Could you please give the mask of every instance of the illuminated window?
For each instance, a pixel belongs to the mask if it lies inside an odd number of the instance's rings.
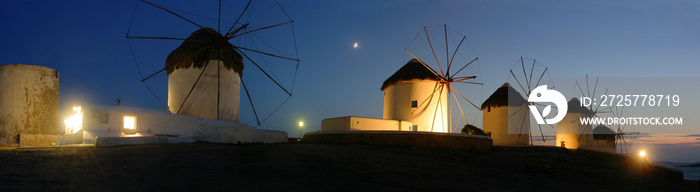
[[[124,129],[136,130],[136,116],[124,116]]]
[[[412,100],[411,103],[411,108],[417,108],[418,105],[417,100]]]

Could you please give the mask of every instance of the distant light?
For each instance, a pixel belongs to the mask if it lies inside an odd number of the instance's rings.
[[[304,122],[300,121],[299,124],[299,125],[301,128],[304,124]]]
[[[358,43],[354,43],[353,47],[356,48],[358,47]]]
[[[644,151],[640,151],[639,154],[641,157],[645,157],[646,156],[646,152]]]

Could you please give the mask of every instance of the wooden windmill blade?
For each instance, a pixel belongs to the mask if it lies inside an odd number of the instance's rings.
[[[631,141],[635,139],[633,138],[628,139],[624,137],[626,136],[635,137],[640,134],[638,133],[640,132],[621,132],[619,136],[621,140],[620,146],[624,147],[624,152],[621,149],[621,152],[625,153],[625,154],[631,152],[629,151],[633,143]]]
[[[431,126],[431,132],[435,131],[434,130],[435,123],[437,119],[436,118],[439,110],[441,114],[440,117],[444,117],[444,114],[442,114],[442,110],[440,110],[438,109],[443,107],[439,104],[443,101],[441,100],[442,94],[439,95],[437,99],[437,107],[435,107],[435,111],[433,115]],[[445,85],[443,84],[441,84],[439,90],[440,88],[440,93],[442,93],[443,89],[444,91]],[[443,124],[444,125],[444,118],[441,118]],[[447,128],[449,131],[449,126]],[[444,127],[442,128],[445,129]]]
[[[544,68],[540,73],[540,68],[536,71],[537,60],[533,59],[531,66],[526,66],[525,62],[525,58],[520,57],[519,62],[512,67],[509,71],[510,75],[516,82],[521,91],[527,96],[531,94],[534,89],[541,85],[542,79],[548,72],[548,67],[544,67]],[[534,145],[533,139],[532,130],[528,125],[521,123],[520,127],[521,133],[523,129],[528,128],[529,137],[531,145]],[[526,106],[524,110],[526,110],[525,115],[521,121],[524,122],[525,118],[529,119],[531,113],[530,108]],[[538,129],[539,129],[542,142],[546,141],[543,133],[542,126],[538,123]],[[528,105],[543,106],[543,104],[537,103],[531,103]],[[514,73],[513,69],[520,70],[520,71]],[[522,76],[516,75],[521,73],[519,72],[522,71]],[[553,89],[553,82],[550,82],[550,84]],[[517,110],[513,114],[517,113],[521,110]],[[519,63],[520,67],[516,67]],[[552,108],[556,108],[556,106],[552,106]],[[541,116],[540,118],[545,118]],[[552,128],[554,126],[550,125]],[[537,78],[537,81],[534,79]]]
[[[626,129],[627,124],[623,125],[618,125],[617,136],[618,140],[616,140],[616,147],[618,144],[621,148],[620,147],[620,152],[624,154],[628,153],[632,143],[624,136],[630,136],[637,135],[640,133],[638,132],[625,132],[625,127]],[[620,107],[619,110],[616,106],[614,110],[613,111],[613,115],[618,118],[620,118],[624,117],[624,106]]]
[[[443,30],[445,42],[445,54],[444,61],[439,61],[438,52],[433,45],[436,38],[431,37],[428,27],[423,27],[421,31],[416,37],[424,37],[427,43],[426,47],[430,49],[426,57],[432,57],[436,62],[428,62],[438,66],[439,72],[428,66],[428,63],[425,59],[420,57],[412,52],[409,45],[405,50],[412,58],[421,63],[425,68],[429,69],[432,74],[438,78],[437,81],[439,85],[434,86],[432,93],[424,99],[421,99],[419,107],[412,110],[411,114],[414,114],[421,110],[429,103],[439,103],[438,107],[431,111],[433,119],[431,125],[431,130],[434,130],[435,124],[441,121],[446,121],[447,130],[452,131],[452,111],[453,99],[462,114],[462,116],[467,124],[469,123],[459,100],[460,97],[468,102],[477,109],[480,109],[475,104],[459,92],[451,83],[472,84],[483,85],[482,83],[469,81],[477,76],[461,77],[456,77],[457,74],[468,66],[477,61],[478,59],[474,59],[470,62],[462,67],[456,73],[452,74],[452,67],[457,65],[453,63],[459,50],[467,36],[462,37],[459,43],[455,49],[454,54],[450,55],[449,40],[448,36],[447,25],[440,26]],[[447,109],[447,114],[437,114],[442,112]],[[443,99],[442,92],[447,94]],[[443,117],[442,120],[437,119],[438,116]],[[433,95],[439,92],[439,96]],[[441,66],[445,63],[445,67]],[[446,119],[443,115],[447,115]],[[455,95],[461,95],[458,97]]]
[[[443,71],[442,66],[441,66],[436,54],[435,53],[434,49],[433,48],[431,40],[430,42],[430,37],[427,31],[427,28],[424,26],[423,28],[425,32],[426,37],[431,50],[437,64],[439,68],[441,73],[441,76],[444,80],[445,78],[445,73]]]
[[[601,105],[594,107],[590,105],[584,108],[587,110],[587,118],[596,118],[600,117],[605,114],[611,114],[615,117],[621,117],[623,108],[621,109],[611,107],[613,106],[605,107],[601,108]],[[585,80],[586,91],[583,91],[582,83],[576,81],[575,86],[579,91],[583,97],[596,98],[598,93],[597,89],[600,82],[600,78],[596,76],[593,86],[592,86],[588,75],[586,73]],[[595,124],[587,124],[579,134],[577,141],[580,142],[584,137],[584,135],[589,136],[593,136],[595,140],[595,130],[602,126],[607,129],[611,129],[611,127],[604,126],[603,124],[593,125]],[[618,145],[620,145],[622,151],[627,149],[621,147],[625,145],[624,143],[626,142],[623,134],[621,134],[620,128],[618,124],[618,131],[613,131],[614,136],[612,138],[614,139],[612,147],[616,150]],[[607,95],[609,89],[606,89],[603,95]],[[597,134],[608,134],[600,132]]]
[[[457,105],[459,109],[461,114],[465,121],[465,124],[469,124],[463,109],[458,98],[462,98],[465,102],[466,101],[478,110],[482,110],[476,104],[466,97],[455,88],[451,83],[471,84],[478,85],[483,85],[483,83],[469,81],[477,78],[477,76],[458,76],[463,70],[474,63],[478,61],[478,56],[468,62],[466,62],[460,69],[450,75],[451,68],[456,65],[454,65],[454,59],[466,38],[464,34],[454,51],[453,55],[450,57],[449,53],[448,38],[448,29],[447,25],[443,25],[444,34],[445,40],[445,50],[447,66],[447,71],[446,78],[447,80],[446,85],[451,91],[447,94],[451,94],[452,98],[447,99],[453,99]],[[452,110],[449,110],[449,117],[452,118]],[[461,97],[456,97],[455,93],[460,96]],[[448,106],[451,108],[451,104]],[[450,127],[452,124],[450,122]]]
[[[596,98],[597,86],[598,88],[600,78],[598,77],[595,78],[595,83],[592,90],[589,88],[591,88],[588,74],[585,75],[586,87],[586,91],[584,92],[581,86],[577,80],[575,86],[576,88],[577,86],[582,96],[590,98]],[[610,107],[602,108],[601,110],[601,104],[594,108],[592,106],[588,106],[589,114],[589,118],[596,117],[600,117],[600,114],[604,114],[609,113],[615,115],[613,116],[621,115],[621,113],[618,113]],[[578,139],[579,143],[583,136],[587,131],[590,127],[591,129],[597,125],[586,126],[581,134]],[[606,89],[603,95],[607,95],[609,89]]]
[[[621,152],[627,154],[625,153],[629,153],[630,147],[631,149],[632,141],[641,133],[639,132],[625,132],[625,128],[626,129],[628,124],[621,125],[623,126],[618,125],[618,131],[619,137],[621,141],[620,144],[622,148],[621,148]],[[623,105],[619,111],[617,111],[617,107],[615,108],[616,113],[614,113],[616,117],[620,118],[624,116],[624,107]],[[625,136],[628,136],[633,137],[628,140]],[[624,150],[623,152],[622,150],[623,148]]]

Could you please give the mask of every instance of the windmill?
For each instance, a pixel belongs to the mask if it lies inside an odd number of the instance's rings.
[[[614,135],[615,135],[615,144],[616,148],[620,150],[620,153],[626,154],[630,152],[629,151],[633,142],[639,134],[639,132],[625,132],[626,124],[623,125],[617,124],[616,127],[617,128]],[[619,118],[625,117],[623,115],[624,110],[624,106],[620,107],[616,106],[611,111],[614,117]],[[626,139],[625,136],[627,136],[631,137],[630,139]]]
[[[548,72],[548,68],[538,63],[536,59],[532,59],[532,64],[526,67],[525,60],[522,56],[519,61],[520,67],[517,67],[517,63],[509,70],[510,76],[515,82],[514,84],[511,80],[512,87],[516,87],[513,91],[519,90],[523,92],[526,97],[532,93],[534,89],[547,82],[547,85],[550,85],[549,89],[554,89],[555,87]],[[508,128],[510,134],[514,134],[511,131],[516,130],[519,137],[523,134],[529,134],[530,144],[534,144],[530,126],[530,114],[532,114],[528,105],[532,105],[540,107],[547,107],[539,103],[529,103],[526,105],[521,105],[516,108],[508,110],[508,119],[515,119],[521,122],[515,122],[515,124],[509,123]],[[521,94],[514,93],[509,93],[508,101],[519,103],[514,99],[519,99]],[[538,124],[539,131],[543,142],[545,142],[545,138],[540,124]],[[549,78],[549,80],[542,81],[546,74]],[[522,70],[522,77],[520,74],[520,70]],[[551,129],[555,128],[550,124]],[[530,59],[527,59],[529,64]]]
[[[222,5],[221,1],[201,4],[217,10],[217,16],[211,16],[209,12],[204,14],[163,6],[144,0],[138,0],[135,7],[126,37],[129,42],[140,77],[140,82],[167,108],[173,113],[193,116],[204,119],[239,122],[240,85],[242,85],[252,110],[257,126],[274,114],[292,95],[299,63],[294,32],[293,21],[276,1],[270,4],[276,11],[270,9],[259,11],[250,10],[259,7],[252,0],[243,5],[238,6]],[[140,65],[132,40],[136,39],[154,44],[158,41],[174,41],[181,44],[168,55],[164,67],[153,68],[154,65]],[[168,78],[168,104],[166,105],[146,82],[155,79],[167,71]],[[193,32],[187,38],[186,34],[146,36],[135,35],[134,23],[137,13],[144,14],[155,18],[147,18],[142,31],[164,34],[186,31]],[[271,96],[266,96],[265,101],[255,99],[263,95],[274,95],[280,97],[275,101],[270,101]],[[244,7],[239,14],[229,14],[226,10]],[[147,55],[157,55],[152,53],[162,51],[161,47],[155,47],[159,50],[150,49]],[[264,112],[256,108],[256,103],[266,107]],[[282,17],[272,18],[272,12],[276,12]],[[142,71],[155,71],[146,77]],[[152,10],[139,12],[139,8],[147,8]],[[198,7],[193,5],[189,7],[196,11]],[[158,57],[152,63],[165,57]],[[278,103],[277,107],[269,103]],[[259,17],[254,14],[265,14]],[[259,22],[254,18],[260,18]],[[146,70],[141,68],[151,68]]]
[[[580,82],[576,81],[576,86],[580,92],[584,97],[591,98],[595,98],[599,80],[599,77],[596,78],[594,87],[591,93],[588,75],[586,74],[585,78],[586,82],[586,92],[583,91],[582,86],[578,83]],[[597,105],[594,109],[592,105],[588,105],[588,109],[589,113],[588,117],[598,117],[599,112],[600,113],[611,113],[611,107],[608,107],[601,109],[601,105]],[[585,127],[588,129],[582,131],[585,133],[593,130],[589,130],[593,125]],[[581,134],[578,139],[580,143],[580,141],[584,134]],[[608,90],[607,88],[603,94],[603,95],[607,95]]]
[[[457,84],[462,84],[483,85],[483,83],[473,81],[478,77],[475,75],[465,76],[461,76],[460,72],[464,73],[475,69],[472,64],[478,63],[478,57],[474,57],[473,50],[460,49],[464,45],[470,44],[466,41],[466,35],[462,35],[450,28],[446,24],[441,26],[425,27],[420,31],[405,50],[411,56],[412,60],[405,67],[413,65],[418,67],[425,71],[425,78],[431,79],[431,81],[423,85],[425,92],[416,93],[416,97],[421,99],[411,100],[411,108],[405,108],[388,105],[391,96],[396,91],[397,97],[401,97],[399,88],[394,89],[390,87],[385,92],[385,111],[384,115],[385,119],[414,119],[414,125],[423,126],[425,131],[452,132],[452,99],[456,104],[466,124],[470,123],[468,122],[459,98],[463,99],[477,109],[480,109],[454,86]],[[445,55],[444,60],[438,59],[439,57],[435,50],[438,46],[443,47],[439,41],[431,41],[437,37],[445,39],[444,44],[444,50],[438,49],[438,52],[444,51]],[[420,37],[425,37],[425,41],[419,43],[427,43],[427,45],[415,47],[410,46]],[[429,32],[429,28],[438,30],[444,34],[444,36],[439,35],[431,36]],[[388,79],[382,89],[383,90],[390,84],[393,77]],[[450,49],[450,39],[455,40],[460,39],[453,42],[454,49]],[[428,64],[437,65],[438,71],[434,70]],[[455,72],[453,66],[457,67]]]
[[[580,146],[594,146],[593,129],[596,125],[581,123],[581,118],[590,118],[597,117],[601,114],[606,113],[610,113],[610,107],[600,108],[601,104],[594,107],[593,105],[582,105],[578,98],[574,97],[568,103],[568,109],[566,117],[557,124],[557,139],[556,146],[565,147],[574,149]],[[596,78],[595,82],[592,86],[587,74],[585,77],[585,92],[582,85],[577,80],[574,86],[574,90],[579,90],[583,98],[595,98],[599,82],[599,78]],[[608,90],[607,89],[603,94],[607,94]]]
[[[617,124],[616,129],[610,134],[614,135],[614,142],[615,148],[620,149],[620,153],[628,153],[632,143],[631,141],[640,133],[638,132],[624,132],[627,124],[623,125]],[[588,113],[588,117],[599,117],[599,114],[603,114],[608,113],[617,118],[622,118],[624,113],[624,106],[620,107],[616,105],[612,106],[608,106],[601,108],[602,105],[588,105],[587,109]],[[585,78],[586,82],[585,92],[582,85],[577,81],[576,82],[575,88],[577,88],[583,97],[592,98],[597,98],[596,91],[598,86],[599,78],[595,78],[595,83],[591,92],[591,87],[588,75],[587,74]],[[581,142],[585,134],[581,134],[578,138],[578,142]],[[607,88],[602,95],[607,95],[608,91]],[[625,137],[626,136],[632,137],[629,142]],[[586,128],[595,127],[599,127],[592,125],[590,126],[586,126]],[[590,130],[584,129],[582,133],[588,132]],[[573,123],[577,121],[573,121],[569,123]]]

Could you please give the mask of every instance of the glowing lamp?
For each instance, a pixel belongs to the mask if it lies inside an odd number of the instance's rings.
[[[301,139],[303,135],[302,136],[302,131],[304,123],[305,122],[301,121],[299,122],[300,130],[300,139]]]
[[[66,125],[66,134],[72,133],[76,133],[80,130],[82,129],[83,115],[81,110],[81,106],[78,106],[73,108],[73,109],[76,113],[64,121]]]

